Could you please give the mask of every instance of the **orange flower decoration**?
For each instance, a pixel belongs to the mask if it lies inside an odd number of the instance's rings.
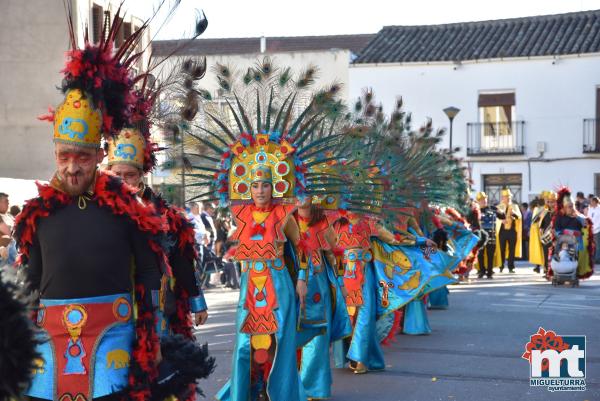
[[[555,350],[559,353],[570,348],[570,345],[564,342],[562,337],[557,335],[554,331],[547,331],[541,327],[540,327],[537,333],[530,337],[530,341],[526,344],[525,349],[526,351],[523,353],[522,358],[528,360],[531,364],[531,351],[536,350],[543,351],[551,349]],[[542,360],[542,371],[547,371],[549,367],[549,363],[547,359]]]

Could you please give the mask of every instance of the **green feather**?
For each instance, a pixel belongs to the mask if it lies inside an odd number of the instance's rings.
[[[257,88],[256,94],[256,98],[257,116],[256,121],[257,121],[256,126],[256,130],[259,134],[260,133],[262,128],[261,125],[261,114],[260,101],[259,92]]]
[[[238,94],[234,94],[238,107],[242,116],[243,120],[246,125],[247,131],[245,132],[252,133],[253,133],[253,128],[249,119],[246,114],[245,110],[240,101],[237,95]]]
[[[266,116],[265,129],[268,133],[270,130],[270,124],[271,114],[272,104],[274,92],[274,88],[272,87],[271,86],[270,96],[268,105],[266,113],[267,113]]]
[[[223,150],[211,142],[206,139],[194,134],[190,132],[188,134],[205,145],[209,147],[221,156],[224,153]]]
[[[284,109],[287,103],[293,94],[294,93],[290,93],[286,99],[285,98],[284,102],[278,112],[274,123],[272,129],[272,131],[276,131]]]
[[[232,112],[237,125],[240,133],[244,132],[244,128],[240,119],[236,111],[233,107],[229,101],[229,99],[226,99],[226,102]]]
[[[219,119],[207,111],[206,113],[224,132],[225,132],[230,139],[234,142],[237,140],[236,138],[228,127]]]

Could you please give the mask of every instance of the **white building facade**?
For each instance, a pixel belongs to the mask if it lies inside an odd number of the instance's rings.
[[[464,160],[475,190],[485,190],[496,201],[503,186],[511,188],[517,200],[528,201],[544,190],[567,184],[572,190],[598,194],[600,190],[600,125],[596,124],[600,107],[600,47],[593,43],[580,53],[570,53],[571,49],[583,48],[583,41],[594,40],[597,11],[554,16],[425,27],[388,27],[379,32],[383,37],[370,43],[350,69],[350,98],[358,97],[365,88],[372,88],[377,99],[390,111],[398,96],[402,96],[406,111],[412,112],[414,125],[418,126],[431,118],[435,127],[449,127],[449,120],[443,110],[451,106],[461,110],[453,120],[452,146],[461,148],[456,154]],[[546,36],[542,29],[536,37],[527,34],[538,29],[538,23],[544,23],[550,33]],[[558,49],[549,45],[541,49],[535,45],[558,42]],[[449,147],[449,132],[440,146]],[[473,55],[487,53],[489,57],[475,59]],[[512,42],[507,45],[500,37]],[[553,32],[552,26],[561,26]]]
[[[36,190],[32,180],[48,180],[54,171],[52,127],[47,121],[38,121],[37,116],[47,113],[48,107],[55,107],[64,99],[59,89],[62,78],[61,72],[65,62],[65,53],[69,48],[68,28],[63,0],[4,0],[0,17],[0,33],[3,39],[0,43],[0,130],[2,134],[0,148],[0,192],[8,192],[14,203],[21,203],[24,197],[32,196]],[[79,46],[83,47],[84,27],[87,27],[90,40],[97,41],[104,25],[113,18],[121,2],[117,0],[69,0],[73,11],[74,27]],[[144,22],[127,12],[124,18],[122,28],[117,36],[116,46]],[[148,32],[139,45],[141,50],[151,41]]]

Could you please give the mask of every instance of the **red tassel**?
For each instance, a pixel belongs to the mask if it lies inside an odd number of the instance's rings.
[[[390,346],[394,341],[395,343],[396,335],[400,332],[404,315],[404,309],[400,309],[393,312],[394,314],[394,320],[391,328],[388,334],[380,343],[385,346]]]

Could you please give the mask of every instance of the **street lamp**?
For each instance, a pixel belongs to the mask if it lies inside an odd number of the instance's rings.
[[[450,127],[449,146],[451,153],[453,149],[452,145],[453,129],[453,120],[455,117],[460,111],[461,110],[455,107],[448,107],[443,110],[444,112],[448,117],[450,122]]]

